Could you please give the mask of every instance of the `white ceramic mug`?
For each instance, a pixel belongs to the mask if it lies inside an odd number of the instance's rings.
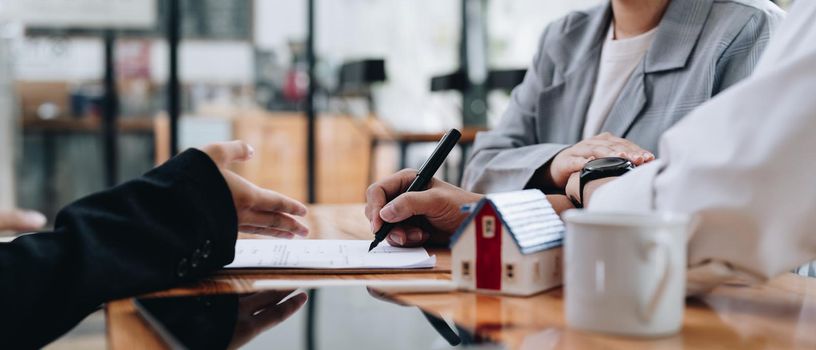
[[[564,214],[567,230],[564,244],[565,254],[565,290],[567,325],[578,329],[623,335],[656,337],[674,334],[681,328],[685,301],[686,239],[690,220],[686,215],[665,213],[643,214],[628,214],[598,213],[579,210],[571,210]]]

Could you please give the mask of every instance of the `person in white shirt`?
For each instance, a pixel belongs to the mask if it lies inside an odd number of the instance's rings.
[[[704,292],[723,282],[737,277],[761,281],[786,272],[816,258],[816,102],[816,1],[797,1],[752,76],[693,111],[689,116],[666,132],[660,141],[661,157],[618,178],[607,178],[589,182],[583,190],[583,203],[592,211],[633,212],[671,211],[693,214],[697,219],[689,240],[689,294]],[[383,221],[398,222],[420,215],[439,236],[453,232],[467,214],[458,210],[461,205],[478,200],[482,196],[436,180],[428,190],[400,195],[415,174],[411,171],[403,171],[369,187],[366,212],[374,228]],[[559,210],[570,207],[565,198],[550,196],[553,205]],[[567,193],[577,197],[576,175],[572,174],[567,186]],[[401,244],[400,239],[388,238],[392,244]]]

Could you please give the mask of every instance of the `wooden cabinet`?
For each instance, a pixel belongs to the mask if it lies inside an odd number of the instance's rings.
[[[234,119],[233,123],[234,139],[241,139],[254,147],[256,152],[254,159],[237,164],[234,170],[238,173],[259,186],[279,192],[304,202],[307,198],[306,136],[306,120],[302,115],[293,113],[277,113],[253,112]]]
[[[235,171],[257,185],[282,193],[301,201],[307,201],[306,118],[299,113],[256,111],[242,111],[227,119],[231,124],[232,139],[239,139],[250,143],[257,151],[253,160],[233,166]],[[371,137],[364,122],[347,116],[331,115],[320,115],[316,127],[316,182],[318,203],[352,203],[365,201],[365,190],[369,183],[369,170],[371,166]],[[166,118],[158,118],[157,123],[157,161],[167,160],[168,139],[169,135]],[[381,161],[394,165],[394,160],[380,157]]]

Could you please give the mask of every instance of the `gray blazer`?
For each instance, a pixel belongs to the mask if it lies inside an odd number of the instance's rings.
[[[625,138],[656,154],[659,136],[696,107],[747,76],[752,72],[771,35],[784,17],[783,11],[767,0],[673,0],[669,5],[659,25],[655,39],[640,65],[632,74],[600,130]],[[611,7],[607,4],[584,11],[572,13],[548,26],[541,37],[536,56],[522,83],[513,90],[510,105],[496,129],[477,134],[472,156],[463,177],[463,187],[471,191],[485,193],[524,189],[536,171],[563,149],[581,140],[585,116],[592,97],[602,45],[611,20]]]

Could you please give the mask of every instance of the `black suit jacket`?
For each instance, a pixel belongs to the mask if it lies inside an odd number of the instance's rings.
[[[66,207],[58,214],[53,231],[22,236],[9,243],[0,244],[0,347],[25,348],[42,346],[66,331],[104,302],[168,288],[218,269],[233,260],[237,228],[237,216],[229,189],[217,167],[207,155],[197,150],[189,150],[141,177],[106,191],[88,196]]]

